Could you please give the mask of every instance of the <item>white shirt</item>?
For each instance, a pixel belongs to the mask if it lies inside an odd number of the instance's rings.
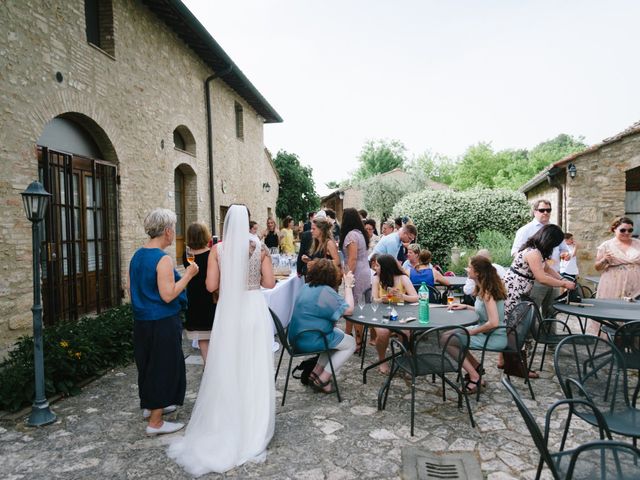
[[[523,226],[517,231],[511,251],[511,255],[515,256],[528,239],[539,231],[544,225],[535,218],[530,222]],[[559,246],[554,248],[550,260],[549,264],[555,271],[559,271],[560,267],[560,252],[569,252],[568,245],[563,241]]]
[[[579,272],[577,264],[577,259],[574,255],[575,250],[575,246],[568,245],[568,247],[571,257],[568,261],[561,260],[560,265],[560,273],[565,273],[569,275],[574,275],[578,276]]]
[[[475,281],[468,277],[463,287],[463,292],[467,295],[473,295],[476,285]],[[492,264],[494,268],[495,268],[500,279],[503,279],[506,274],[507,270],[503,266],[493,263]]]

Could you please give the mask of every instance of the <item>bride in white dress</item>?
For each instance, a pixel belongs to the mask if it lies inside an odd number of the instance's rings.
[[[273,339],[272,319],[260,287],[272,288],[275,284],[271,262],[265,248],[250,239],[248,213],[245,206],[231,205],[225,219],[222,244],[218,244],[209,257],[207,276],[207,287],[211,292],[219,287],[219,300],[215,314],[211,338],[211,344],[197,399],[184,437],[176,439],[169,447],[168,454],[189,473],[198,476],[210,472],[223,473],[248,461],[261,462],[266,458],[266,449],[273,435],[275,423],[275,391],[272,347]]]

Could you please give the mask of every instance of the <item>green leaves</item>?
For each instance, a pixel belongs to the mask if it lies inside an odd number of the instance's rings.
[[[365,143],[359,156],[359,167],[354,175],[354,180],[363,180],[392,170],[396,168],[403,168],[407,160],[406,153],[406,148],[403,143],[398,140],[370,140]]]
[[[499,189],[476,189],[459,192],[448,190],[418,192],[408,195],[398,202],[393,209],[393,216],[407,215],[412,219],[418,230],[418,243],[432,252],[435,264],[447,264],[452,246],[478,245],[478,234],[483,230],[490,230],[502,233],[508,238],[512,238],[518,228],[529,220],[530,210],[523,195],[517,192]]]
[[[310,167],[301,165],[298,155],[281,150],[277,154],[274,161],[280,180],[279,194],[276,206],[276,215],[281,218],[290,215],[295,221],[306,220],[308,212],[318,210],[321,201],[315,191],[315,185],[312,175],[312,170]]]

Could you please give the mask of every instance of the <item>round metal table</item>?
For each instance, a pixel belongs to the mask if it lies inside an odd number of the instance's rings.
[[[585,299],[582,303],[578,304],[555,303],[553,306],[557,311],[575,316],[580,319],[587,318],[594,320],[609,326],[615,329],[622,323],[640,319],[640,303],[636,302],[628,302],[623,300],[609,299]]]

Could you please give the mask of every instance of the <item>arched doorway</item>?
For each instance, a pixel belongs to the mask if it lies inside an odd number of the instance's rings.
[[[187,164],[181,164],[174,170],[175,211],[177,219],[175,245],[176,243],[176,261],[178,265],[183,265],[183,254],[185,249],[186,233],[187,227],[193,222],[197,221],[197,188],[196,175],[193,169]]]
[[[111,144],[105,142],[106,134],[88,118],[60,116],[48,123],[38,141],[39,175],[42,183],[52,195],[45,221],[45,236],[43,240],[43,310],[45,323],[50,324],[63,320],[77,319],[80,315],[105,309],[120,304],[121,295],[118,232],[118,184],[117,168],[114,163],[104,160],[103,150],[96,140],[103,144],[106,151],[113,152]]]

